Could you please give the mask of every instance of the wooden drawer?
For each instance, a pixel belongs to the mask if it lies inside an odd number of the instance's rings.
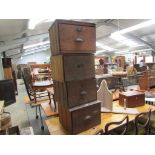
[[[95,24],[91,23],[86,23],[74,21],[56,20],[52,26],[49,30],[49,33],[51,45],[52,55],[57,55],[65,53],[94,53],[96,50],[96,33]]]
[[[101,123],[101,103],[98,101],[93,101],[95,102],[91,102],[84,105],[75,107],[71,109],[65,109],[62,105],[61,109],[62,107],[63,114],[66,114],[66,116],[62,118],[60,118],[62,126],[71,134],[76,134],[89,129]],[[60,116],[62,116],[61,114]]]
[[[67,55],[62,56],[62,55],[57,56],[53,56],[52,59],[52,70],[53,80],[59,81],[62,82],[76,80],[80,80],[94,78],[95,76],[94,58],[94,55],[92,54],[79,54],[75,55]]]
[[[145,94],[140,92],[134,91],[130,91],[128,92],[124,92],[119,94],[119,104],[122,106],[124,106],[125,99],[126,101],[126,107],[128,108],[132,108],[140,106],[143,106],[145,103]]]
[[[57,101],[61,103],[67,108],[71,108],[75,106],[81,105],[89,102],[94,101],[97,99],[97,92],[96,83],[96,79],[86,79],[88,80],[73,81],[64,83],[55,81],[54,90],[56,98]]]

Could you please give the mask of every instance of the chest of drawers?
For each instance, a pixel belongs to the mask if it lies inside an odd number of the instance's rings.
[[[57,56],[53,56],[52,59],[52,75],[53,80],[59,81],[62,82],[75,80],[79,80],[93,78],[95,77],[94,59],[94,56],[91,54],[87,55],[83,54],[84,55],[80,54],[81,55],[77,54],[79,55],[66,55],[62,56],[62,55]]]
[[[52,53],[53,55],[57,55],[67,53],[94,53],[96,49],[96,35],[95,24],[91,23],[78,22],[74,21],[58,20],[57,19],[49,30],[49,33],[51,44],[52,42],[51,47]]]

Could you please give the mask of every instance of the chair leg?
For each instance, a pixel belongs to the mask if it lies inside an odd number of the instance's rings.
[[[39,105],[39,113],[41,121],[41,129],[44,130],[43,119],[42,118],[41,111],[41,107]]]
[[[37,108],[39,106],[36,106],[36,119],[38,119],[38,115]]]
[[[57,107],[56,106],[56,102],[54,97],[54,93],[53,95],[53,100],[55,108],[54,111],[56,111]]]

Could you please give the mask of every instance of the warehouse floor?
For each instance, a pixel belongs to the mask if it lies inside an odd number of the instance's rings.
[[[22,80],[18,79],[17,81],[18,85],[18,95],[16,97],[16,103],[15,103],[11,105],[6,107],[5,110],[11,113],[12,125],[13,126],[14,126],[18,125],[20,129],[23,128],[31,126],[33,128],[35,136],[36,135],[48,135],[49,133],[46,125],[44,121],[44,127],[45,127],[44,131],[41,130],[41,126],[40,119],[36,119],[35,116],[35,108],[31,108],[30,105],[25,104],[23,100],[24,96],[28,96],[27,95],[26,91],[25,86]],[[45,116],[43,111],[42,110],[42,115],[44,120],[47,119]]]

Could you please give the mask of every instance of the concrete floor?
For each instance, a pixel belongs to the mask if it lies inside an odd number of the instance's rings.
[[[46,125],[44,120],[44,131],[41,130],[41,127],[40,118],[36,119],[35,112],[35,108],[31,108],[30,105],[26,105],[23,100],[23,97],[28,95],[27,94],[26,91],[25,86],[22,80],[17,80],[18,86],[18,95],[16,97],[16,103],[13,104],[5,108],[5,111],[7,111],[11,113],[12,125],[13,126],[18,125],[20,129],[21,128],[24,128],[30,126],[33,128],[35,136],[36,135],[48,135],[49,133]],[[47,119],[42,110],[42,112],[43,120]]]

